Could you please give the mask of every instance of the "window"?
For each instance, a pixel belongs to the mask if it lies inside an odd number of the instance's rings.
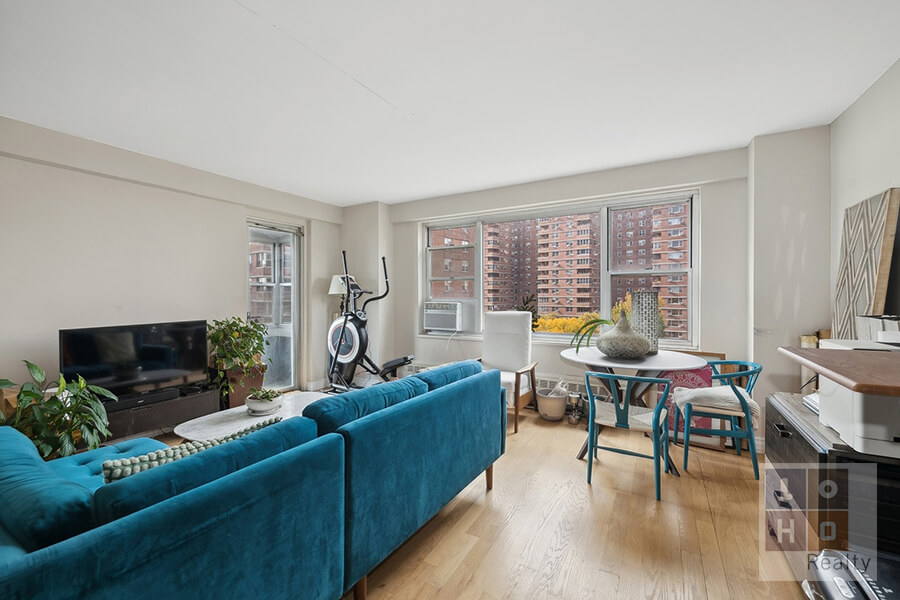
[[[468,299],[486,311],[516,309],[525,297],[535,295],[539,318],[536,334],[572,332],[572,323],[566,320],[594,313],[608,317],[616,303],[625,300],[631,291],[657,290],[661,296],[660,311],[666,329],[659,337],[690,344],[692,332],[692,239],[691,197],[683,196],[639,204],[632,200],[625,207],[623,201],[598,202],[590,212],[512,220],[492,217],[462,227],[441,225],[428,228],[427,299]],[[533,247],[537,250],[526,258],[525,247]],[[678,225],[670,226],[670,218]]]
[[[249,239],[248,291],[248,314],[250,318],[267,326],[265,357],[268,367],[265,374],[264,385],[271,388],[282,389],[295,386],[297,382],[295,368],[300,346],[296,315],[298,291],[294,286],[294,267],[300,231],[297,227],[267,225],[251,222],[248,227]]]
[[[428,280],[428,297],[435,299],[449,299],[474,298],[474,277],[470,272],[469,267],[476,255],[478,245],[476,241],[476,226],[471,225],[447,228],[429,228],[427,258]],[[490,274],[499,277],[503,274],[505,267],[501,260],[504,256],[500,242],[500,231],[485,243],[486,252],[485,263],[489,264]],[[485,289],[485,296],[492,295],[492,291]]]
[[[657,290],[660,297],[660,312],[664,325],[664,331],[660,336],[672,340],[691,341],[690,311],[684,310],[690,287],[682,285],[674,286],[666,285],[674,281],[680,283],[690,281],[691,272],[690,237],[690,218],[686,216],[670,217],[668,215],[689,215],[691,200],[683,200],[678,202],[668,202],[649,206],[652,227],[649,232],[654,240],[661,239],[665,241],[652,241],[653,254],[647,259],[640,258],[636,262],[617,257],[610,261],[610,304],[625,301],[627,292],[641,290]],[[629,282],[637,273],[646,273],[650,277],[638,277],[636,285]],[[622,211],[610,207],[610,212],[614,214]],[[640,249],[637,255],[647,255],[646,251]],[[639,235],[644,236],[647,232],[640,230]],[[668,228],[675,224],[678,228]],[[619,218],[615,215],[610,221]],[[673,248],[678,250],[667,251]]]

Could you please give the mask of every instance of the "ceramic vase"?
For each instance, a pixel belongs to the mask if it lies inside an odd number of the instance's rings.
[[[633,291],[632,298],[631,325],[634,331],[645,337],[649,342],[650,348],[647,354],[658,354],[658,340],[660,325],[658,291]]]
[[[630,325],[624,310],[621,310],[619,318],[615,326],[609,331],[599,336],[596,343],[599,350],[611,358],[622,359],[636,359],[646,355],[650,348],[650,344],[647,338],[635,332]]]

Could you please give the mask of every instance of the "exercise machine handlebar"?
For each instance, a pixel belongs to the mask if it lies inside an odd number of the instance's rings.
[[[386,257],[383,256],[381,260],[382,260],[383,272],[384,273],[385,291],[381,294],[367,299],[364,303],[362,307],[363,312],[365,312],[366,306],[371,302],[376,301],[382,299],[388,295],[390,288],[389,283],[389,279],[387,271],[386,262]]]

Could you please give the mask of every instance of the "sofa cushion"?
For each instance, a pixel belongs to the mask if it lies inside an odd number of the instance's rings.
[[[26,550],[0,525],[0,565],[7,561],[15,558],[19,558],[26,555]]]
[[[306,407],[303,412],[303,416],[313,419],[317,424],[319,436],[334,432],[340,427],[357,419],[428,392],[428,386],[421,380],[411,376],[401,379],[320,399]]]
[[[281,421],[282,417],[274,417],[256,423],[233,434],[215,439],[198,441],[190,441],[175,446],[160,448],[141,455],[134,455],[105,461],[102,465],[102,477],[104,483],[109,483],[189,456],[239,438],[270,425]]]
[[[470,359],[437,367],[432,369],[421,371],[412,376],[425,382],[429,391],[431,391],[472,375],[482,372],[482,365],[479,361]]]
[[[93,496],[93,506],[95,519],[98,524],[104,524],[200,486],[316,438],[316,426],[310,419],[296,417],[287,419],[245,436],[171,463],[113,482],[98,489]]]
[[[0,426],[0,521],[0,525],[26,550],[30,552],[79,534],[93,527],[91,491],[83,486],[55,474],[41,458],[32,442],[23,434],[9,426]]]
[[[135,438],[104,446],[93,450],[53,460],[46,463],[49,468],[58,476],[79,484],[92,491],[103,485],[102,466],[103,462],[115,459],[140,455],[168,447],[165,443],[149,438]]]

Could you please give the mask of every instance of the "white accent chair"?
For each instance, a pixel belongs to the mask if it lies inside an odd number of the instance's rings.
[[[536,382],[535,375],[536,362],[531,361],[532,315],[529,311],[497,311],[485,313],[482,361],[485,368],[495,368],[501,370],[501,384],[506,389],[508,409],[514,410],[514,432],[518,433],[518,421],[520,409],[536,398],[535,393]]]

